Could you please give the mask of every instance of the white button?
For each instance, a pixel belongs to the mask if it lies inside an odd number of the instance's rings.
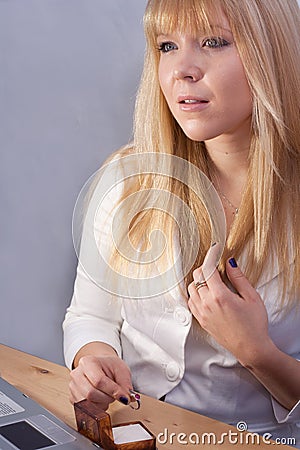
[[[174,312],[174,319],[179,323],[184,326],[186,326],[190,324],[191,319],[191,315],[185,308],[181,307],[176,307],[175,311]]]
[[[179,378],[180,374],[180,369],[178,365],[174,362],[171,362],[167,365],[166,370],[166,375],[168,380],[171,381],[175,381]]]

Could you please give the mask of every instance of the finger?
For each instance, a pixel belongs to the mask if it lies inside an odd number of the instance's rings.
[[[74,402],[78,402],[84,399],[87,399],[93,402],[100,404],[102,409],[107,409],[108,405],[114,401],[115,399],[94,388],[88,381],[84,375],[78,379],[74,380],[72,378],[69,385],[71,393],[71,400],[74,404]]]
[[[78,368],[80,368],[90,383],[94,388],[111,397],[120,401],[124,404],[128,404],[130,399],[129,394],[127,389],[125,389],[104,373],[103,368],[95,364],[90,364],[90,360],[86,361],[86,360],[83,356],[79,362]],[[109,370],[110,372],[112,368],[110,366]],[[122,362],[120,359],[118,362]]]
[[[85,399],[84,393],[83,395],[80,388],[79,390],[77,385],[76,385],[71,381],[69,384],[70,402],[73,404],[80,401]]]
[[[133,389],[130,371],[126,364],[123,364],[123,367],[119,367],[115,372],[114,379],[117,384],[122,387],[126,391],[130,391],[128,390]]]
[[[105,368],[105,374],[119,385],[123,393],[126,393],[126,397],[131,401],[132,397],[129,391],[133,389],[131,377],[131,373],[129,368],[125,362],[119,358],[110,359],[108,364]],[[124,397],[121,401],[126,404]]]
[[[90,381],[96,389],[109,396],[120,401],[121,403],[125,404],[129,404],[130,400],[127,390],[123,388],[105,375],[101,374],[96,380],[92,380],[92,376],[88,376]]]
[[[192,299],[190,298],[188,301],[188,307],[193,316],[194,316],[195,318],[198,313],[198,308],[197,310]]]
[[[84,399],[88,399],[95,402],[100,402],[105,401],[103,402],[110,403],[115,399],[100,391],[93,386],[87,377],[81,370],[80,366],[70,372],[70,381],[69,386],[72,393],[75,398],[76,396],[77,401]]]
[[[192,314],[201,326],[203,326],[203,312],[205,309],[206,313],[212,313],[212,310],[210,306],[209,302],[206,301],[205,298],[199,301],[199,297],[198,296],[198,301],[195,301],[195,297],[191,297],[188,301],[188,306]]]
[[[210,278],[205,278],[206,280],[208,289],[212,291],[213,292],[217,289],[225,288],[225,286],[223,282],[220,274],[218,270],[217,271],[216,268],[214,270],[209,277]]]
[[[71,393],[71,398],[76,402],[80,401],[86,398],[88,392],[91,386],[91,385],[87,379],[81,371],[79,367],[77,367],[77,368],[71,371],[70,374],[69,388]]]
[[[241,270],[238,266],[236,261],[234,258],[230,258],[226,263],[226,269],[227,275],[230,281],[239,294],[244,298],[252,298],[253,296],[257,296],[257,292],[250,283]]]
[[[208,281],[215,272],[220,259],[221,253],[221,245],[218,243],[216,243],[211,246],[206,255],[202,265],[202,270],[205,280]]]
[[[108,405],[114,401],[115,401],[115,399],[95,389],[91,389],[87,394],[85,398],[95,403],[96,403],[107,406],[104,408],[107,409]]]
[[[193,272],[193,278],[195,283],[205,281],[204,276],[202,270],[202,269],[203,268],[200,267],[196,268]]]
[[[199,297],[201,291],[207,290],[207,285],[203,275],[201,267],[197,268],[199,269],[194,270],[193,274],[194,278],[194,280],[188,287],[188,291],[191,297],[197,295],[197,293]]]

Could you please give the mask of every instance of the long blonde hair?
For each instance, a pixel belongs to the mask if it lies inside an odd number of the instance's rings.
[[[209,177],[208,158],[204,143],[192,141],[186,137],[172,116],[160,89],[158,78],[159,54],[156,41],[158,33],[168,34],[175,30],[189,31],[196,34],[198,30],[210,29],[211,18],[223,11],[228,19],[253,97],[252,134],[249,157],[248,179],[239,212],[231,228],[220,264],[220,270],[224,274],[225,260],[230,254],[238,258],[248,244],[248,253],[244,271],[254,287],[264,271],[266,261],[273,260],[274,264],[278,263],[284,273],[281,292],[277,294],[282,300],[289,289],[290,299],[299,292],[300,266],[299,230],[300,218],[300,117],[299,109],[300,75],[300,15],[297,0],[183,0],[149,0],[144,17],[144,25],[147,44],[143,74],[136,102],[133,153],[156,152],[179,156],[193,164]],[[197,219],[200,235],[199,250],[193,266],[186,275],[186,284],[192,281],[192,270],[201,265],[206,252],[211,244],[211,230],[205,205],[187,186],[182,187],[180,183],[150,174],[144,174],[136,182],[125,184],[124,197],[134,192],[155,187],[164,190],[168,190],[183,200]],[[168,214],[144,209],[130,224],[131,240],[137,244],[145,240],[145,234],[158,227],[163,231],[170,246],[174,243],[174,226]],[[181,238],[182,253],[189,251],[189,245],[193,245],[193,235],[187,239]],[[121,265],[121,256],[114,254],[115,265]],[[130,205],[138,211],[141,205]],[[184,229],[182,235],[189,232]],[[129,231],[124,229],[124,236]]]

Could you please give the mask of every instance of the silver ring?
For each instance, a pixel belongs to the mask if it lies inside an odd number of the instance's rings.
[[[196,281],[198,282],[194,282],[195,288],[198,290],[203,287],[207,286],[207,285],[206,281]]]

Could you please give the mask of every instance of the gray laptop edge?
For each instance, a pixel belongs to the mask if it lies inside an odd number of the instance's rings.
[[[91,450],[98,446],[82,436],[77,432],[65,424],[47,410],[31,399],[0,377],[0,450],[35,450],[39,449],[60,450]]]

